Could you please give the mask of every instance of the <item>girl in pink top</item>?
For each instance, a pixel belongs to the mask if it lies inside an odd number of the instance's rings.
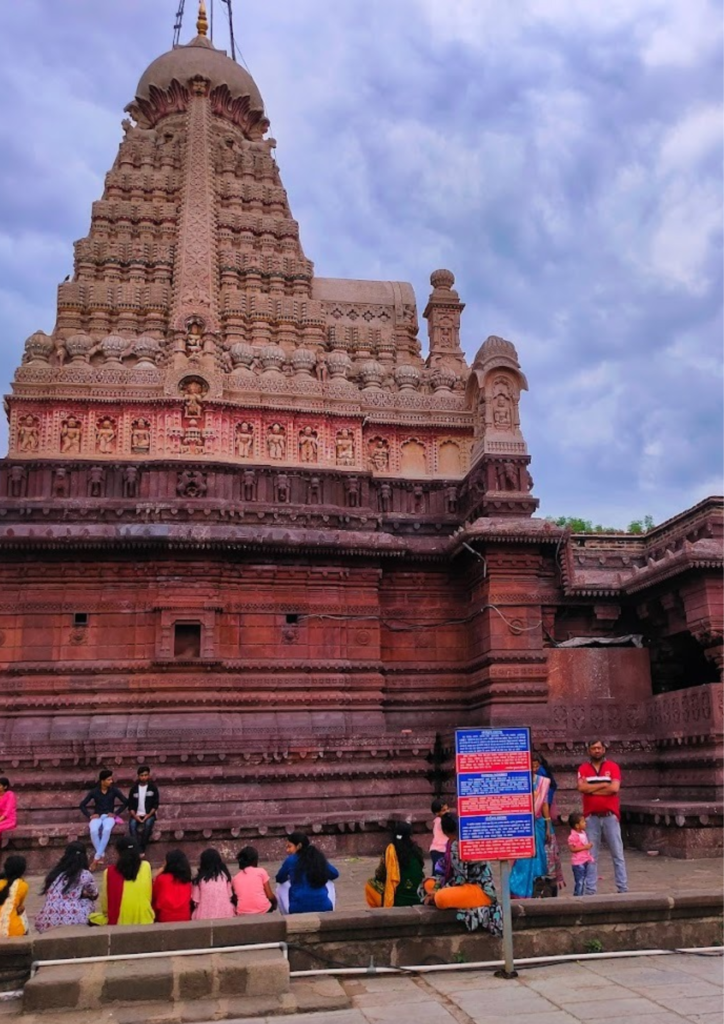
[[[439,799],[432,800],[431,809],[434,816],[433,821],[433,833],[429,848],[431,859],[432,873],[435,874],[436,866],[439,861],[443,858],[447,848],[447,838],[442,830],[441,823],[441,819],[442,815],[448,813],[448,804]]]
[[[191,898],[193,908],[191,920],[204,920],[234,917],[234,908],[232,901],[231,875],[217,850],[210,848],[201,853],[198,873],[193,882]]]
[[[0,777],[0,841],[0,845],[6,845],[7,839],[6,833],[12,831],[17,825],[16,800],[15,794],[11,791],[9,779],[5,777]]]
[[[258,866],[258,851],[252,845],[242,848],[238,856],[239,872],[233,879],[232,886],[236,899],[236,914],[263,914],[277,908],[277,900],[271,889],[268,872]]]
[[[571,852],[571,864],[574,877],[574,896],[584,895],[586,879],[590,865],[595,863],[592,853],[593,844],[588,841],[585,817],[581,812],[573,812],[569,817],[569,825],[571,829],[568,839],[568,845]]]

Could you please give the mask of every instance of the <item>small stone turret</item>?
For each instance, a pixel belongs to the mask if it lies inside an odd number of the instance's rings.
[[[468,372],[460,342],[460,316],[465,306],[460,301],[458,293],[453,288],[456,279],[450,270],[440,269],[431,273],[430,282],[433,289],[423,315],[428,322],[429,350],[427,365],[435,374],[451,370],[454,374],[464,375]]]

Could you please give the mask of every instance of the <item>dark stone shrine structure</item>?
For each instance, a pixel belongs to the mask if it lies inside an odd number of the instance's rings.
[[[380,824],[393,814],[427,818],[433,788],[452,784],[447,749],[456,725],[526,723],[570,790],[588,737],[604,735],[626,771],[623,796],[631,839],[684,855],[720,850],[722,719],[722,501],[711,498],[642,536],[573,536],[537,517],[518,402],[527,385],[513,343],[489,336],[468,367],[460,342],[461,303],[449,270],[434,270],[426,307],[428,354],[421,353],[414,293],[407,283],[319,279],[303,251],[274,156],[261,96],[247,72],[210,44],[202,14],[196,39],[157,58],[141,77],[102,198],[93,204],[89,234],[75,244],[74,274],[59,287],[56,327],[30,336],[8,400],[10,454],[0,465],[0,672],[3,700],[1,763],[18,793],[21,816],[13,844],[52,846],[83,830],[76,803],[100,766],[110,765],[125,786],[141,760],[152,761],[165,798],[159,833],[168,840],[268,842],[294,825],[310,827],[340,849],[377,850]],[[641,635],[644,646],[592,645],[594,640]]]

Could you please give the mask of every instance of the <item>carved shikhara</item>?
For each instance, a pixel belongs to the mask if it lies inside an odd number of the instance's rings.
[[[185,55],[172,51],[173,76],[141,83],[101,200],[94,202],[89,235],[76,243],[74,275],[59,287],[57,321],[51,336],[38,331],[28,340],[9,400],[10,456],[18,458],[79,458],[133,462],[150,458],[316,466],[375,476],[461,480],[481,456],[528,462],[517,406],[524,383],[513,345],[494,338],[485,343],[469,371],[460,342],[461,303],[449,270],[434,270],[426,309],[430,348],[427,359],[420,352],[417,309],[410,286],[393,282],[350,282],[318,279],[303,250],[267,132],[268,122],[252,82],[244,96],[244,72],[235,70],[231,87],[215,77],[213,57],[207,73],[183,74]],[[512,494],[512,471],[498,488],[494,469],[491,488]],[[530,507],[528,479],[519,472],[519,491]],[[198,68],[197,50],[210,47],[196,40],[187,66]]]

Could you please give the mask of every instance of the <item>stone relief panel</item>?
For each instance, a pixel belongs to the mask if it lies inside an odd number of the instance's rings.
[[[101,417],[97,422],[95,432],[95,444],[97,453],[105,455],[112,454],[115,450],[118,433],[116,421],[109,417]]]
[[[335,457],[336,465],[343,467],[346,466],[353,466],[355,462],[355,445],[353,433],[349,428],[343,428],[337,432],[335,439]]]
[[[310,426],[304,426],[299,434],[298,449],[299,461],[303,463],[317,463],[319,452],[318,433]]]
[[[60,431],[60,450],[61,454],[80,454],[81,450],[82,434],[82,425],[80,420],[72,415],[62,421]]]
[[[390,446],[389,442],[386,438],[377,436],[368,443],[369,458],[370,468],[375,472],[382,474],[389,472],[390,466]]]
[[[269,458],[276,461],[280,461],[284,459],[286,455],[286,431],[284,426],[280,422],[275,422],[268,427],[266,441],[267,451]]]
[[[254,427],[249,421],[244,421],[236,425],[235,434],[235,453],[239,458],[247,460],[254,458],[254,444],[255,436]]]

